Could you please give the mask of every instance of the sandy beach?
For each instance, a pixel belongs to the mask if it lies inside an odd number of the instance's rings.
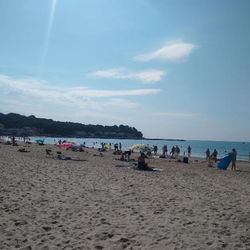
[[[238,171],[232,171],[231,166],[225,171],[208,167],[204,159],[193,159],[187,164],[166,159],[148,159],[149,165],[164,170],[161,172],[148,172],[131,169],[114,167],[118,164],[127,164],[114,159],[119,157],[114,155],[112,151],[103,153],[104,157],[100,157],[96,149],[88,149],[84,152],[74,152],[48,145],[22,144],[16,147],[9,145],[0,144],[0,244],[0,249],[44,250],[49,249],[110,249],[114,250],[127,249],[250,249],[250,163],[237,161]],[[87,161],[63,161],[56,158],[56,151],[61,151],[65,156],[76,157]],[[52,150],[53,157],[47,157],[44,151],[48,148]],[[24,146],[28,152],[17,152]],[[136,154],[132,154],[132,158],[136,158]]]

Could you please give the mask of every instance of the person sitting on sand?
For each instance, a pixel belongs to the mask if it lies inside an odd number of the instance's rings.
[[[132,150],[127,150],[129,151],[126,151],[123,153],[125,158],[127,157],[127,161],[129,162],[130,161],[131,151]]]
[[[121,158],[118,160],[125,161],[126,161],[125,156],[124,158],[124,153],[122,153]]]
[[[138,158],[138,169],[143,170],[149,171],[153,171],[153,169],[149,167],[148,166],[148,165],[145,161],[146,156],[142,151],[140,155]]]
[[[24,148],[18,149],[19,152],[31,152],[29,151],[28,151]]]

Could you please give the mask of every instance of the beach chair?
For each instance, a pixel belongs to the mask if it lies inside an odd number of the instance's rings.
[[[48,149],[45,149],[46,155],[46,157],[53,157],[53,155],[52,150]]]

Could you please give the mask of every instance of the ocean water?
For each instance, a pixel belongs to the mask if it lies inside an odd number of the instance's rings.
[[[74,142],[79,145],[85,142],[87,147],[93,147],[97,148],[101,147],[101,142],[108,143],[112,143],[112,144],[121,142],[122,146],[122,150],[126,150],[131,146],[138,143],[145,144],[149,144],[150,146],[157,145],[158,147],[158,153],[161,153],[163,145],[167,145],[168,149],[168,154],[171,150],[172,146],[178,145],[181,151],[181,155],[187,155],[187,147],[190,145],[192,149],[191,156],[205,157],[205,151],[209,147],[211,154],[215,148],[218,152],[218,157],[220,158],[226,155],[231,152],[234,147],[237,152],[237,159],[249,161],[250,146],[250,142],[239,142],[217,141],[203,141],[193,140],[179,141],[157,140],[143,140],[121,139],[109,139],[87,138],[65,138],[43,137],[29,137],[33,142],[37,139],[45,139],[45,144],[55,144],[60,140],[58,139]]]

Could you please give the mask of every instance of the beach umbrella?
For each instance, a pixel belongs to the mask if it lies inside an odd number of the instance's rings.
[[[154,149],[150,146],[146,144],[135,144],[133,145],[128,149],[133,150],[137,150],[141,152],[152,152],[153,150]]]
[[[228,155],[221,159],[220,158],[220,162],[218,164],[218,168],[225,170],[226,170],[229,165],[231,162],[233,158],[233,157],[232,153],[229,153]]]

